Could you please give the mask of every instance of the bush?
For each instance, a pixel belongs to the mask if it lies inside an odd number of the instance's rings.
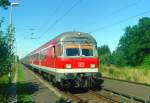
[[[144,58],[144,63],[143,61],[142,67],[146,69],[150,69],[150,54]]]
[[[8,91],[10,86],[9,79],[7,75],[2,75],[4,76],[0,77],[0,103],[6,103],[6,102],[8,95]]]
[[[109,68],[109,74],[113,74],[114,73],[114,69],[113,68]]]

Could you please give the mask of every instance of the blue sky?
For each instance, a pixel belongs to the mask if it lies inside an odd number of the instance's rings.
[[[119,41],[120,37],[123,35],[125,27],[131,25],[131,26],[137,24],[139,19],[143,17],[150,17],[150,0],[19,0],[15,0],[21,4],[17,7],[13,7],[13,22],[16,28],[16,35],[15,33],[16,41],[15,45],[17,48],[17,53],[21,58],[27,54],[53,38],[63,32],[70,31],[74,31],[91,32],[91,35],[95,37],[99,46],[106,44],[110,47],[111,51],[115,50]],[[9,10],[4,10],[0,7],[0,17],[4,17],[5,19],[3,26],[4,30],[8,26],[9,20]],[[71,10],[70,9],[77,1],[78,3]],[[69,10],[70,10],[66,15],[64,14]],[[58,21],[55,25],[55,23],[58,19]],[[36,39],[30,39],[34,37]]]

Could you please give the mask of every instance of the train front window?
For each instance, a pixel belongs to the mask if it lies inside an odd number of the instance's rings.
[[[81,45],[82,56],[93,56],[93,46],[91,45]]]
[[[79,56],[80,55],[79,52],[79,48],[67,48],[66,51],[66,56]]]
[[[89,44],[68,44],[66,45],[65,46],[65,55],[68,56],[78,56],[87,57],[91,57],[96,56],[96,51],[95,53],[96,50],[95,45]]]
[[[65,49],[66,53],[66,56],[80,56],[80,54],[79,45],[71,44],[69,44],[65,46],[66,50]]]

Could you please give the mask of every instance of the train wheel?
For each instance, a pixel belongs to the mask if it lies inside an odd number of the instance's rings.
[[[71,81],[67,80],[63,80],[62,83],[62,88],[66,91],[67,91],[71,90],[72,86]]]
[[[51,82],[51,75],[48,75],[47,77],[49,82]]]
[[[57,84],[56,79],[53,75],[52,77],[52,83],[55,87]]]
[[[92,86],[91,79],[89,77],[87,80],[87,87],[90,89]]]
[[[84,88],[88,88],[88,80],[86,78]]]
[[[80,88],[83,88],[85,84],[85,81],[84,81],[80,79],[79,81],[80,85]]]

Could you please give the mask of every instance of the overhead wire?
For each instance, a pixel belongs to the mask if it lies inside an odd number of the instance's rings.
[[[61,1],[56,7],[53,12],[49,15],[48,16],[47,20],[44,21],[42,25],[40,25],[36,32],[36,34],[38,34],[42,31],[43,27],[47,27],[50,23],[50,21],[49,21],[51,17],[56,15],[59,11],[63,5],[64,1],[65,0],[61,0]],[[38,36],[33,38],[38,39],[41,37]]]
[[[44,34],[45,36],[48,31],[49,31],[58,23],[67,15],[71,12],[73,8],[74,8],[78,5],[81,0],[77,0],[71,7],[71,8],[68,9],[64,14],[65,15],[63,15],[57,19],[49,26],[47,30],[43,32],[41,36],[37,37],[40,38],[41,38]],[[111,14],[113,15],[125,9],[126,8],[128,8],[134,6],[139,3],[139,1],[142,1],[140,0],[138,0],[138,1],[131,4],[130,4],[127,6],[125,6],[119,9],[112,13]],[[119,23],[125,21],[123,20],[116,22],[105,26],[99,27],[101,28],[96,29],[93,31],[91,32],[95,32],[101,29],[106,29],[107,27],[111,27],[112,25],[121,24]],[[127,20],[131,18],[134,18],[134,15],[133,17],[129,17],[124,20]],[[136,14],[135,16],[137,16]],[[110,18],[110,15],[109,16]]]
[[[50,23],[50,19],[51,17],[56,15],[59,11],[63,5],[64,1],[65,0],[61,0],[61,1],[54,11],[53,11],[51,15],[49,15],[48,19],[42,24],[38,30],[39,30],[40,33],[40,30],[44,27],[49,25]]]
[[[53,10],[52,14],[49,15],[47,20],[44,21],[42,25],[39,26],[36,32],[34,32],[36,34],[40,33],[44,26],[45,28],[48,23],[49,25],[49,21],[50,17],[55,15],[56,13],[56,11],[57,13],[63,4],[64,0],[61,0],[60,5],[57,6],[55,10],[54,8],[54,12]],[[39,39],[39,37],[33,37],[33,34],[32,36],[28,38],[24,37],[25,39],[29,39],[34,38],[35,39]],[[27,29],[32,31],[35,30],[35,28],[34,28],[29,28],[31,29]],[[32,35],[33,32],[31,33]]]
[[[69,14],[81,1],[82,0],[77,0],[66,12],[52,23],[45,32],[41,33],[44,35],[39,36],[39,38],[43,37],[46,33],[52,29],[56,24],[63,20],[63,18]]]
[[[135,6],[141,2],[139,1],[143,1],[141,0],[137,0],[137,1],[130,4],[124,6],[118,9],[110,14],[109,15],[108,17],[111,17],[111,15],[117,14],[122,11],[124,10],[128,10],[126,9],[134,6]]]
[[[145,11],[141,13],[134,15],[124,19],[113,23],[105,26],[100,27],[90,32],[91,33],[101,30],[107,29],[114,26],[122,23],[127,21],[131,19],[139,16],[145,14],[150,13],[150,10],[146,10],[148,11]]]
[[[116,14],[117,14],[124,10],[128,10],[126,9],[134,6],[135,6],[141,2],[139,1],[143,1],[141,0],[137,0],[136,2],[129,4],[118,9],[112,12],[104,17],[106,19],[107,17],[107,19],[115,15]],[[96,23],[91,23],[87,25],[92,25]],[[82,28],[81,26],[80,28]]]

